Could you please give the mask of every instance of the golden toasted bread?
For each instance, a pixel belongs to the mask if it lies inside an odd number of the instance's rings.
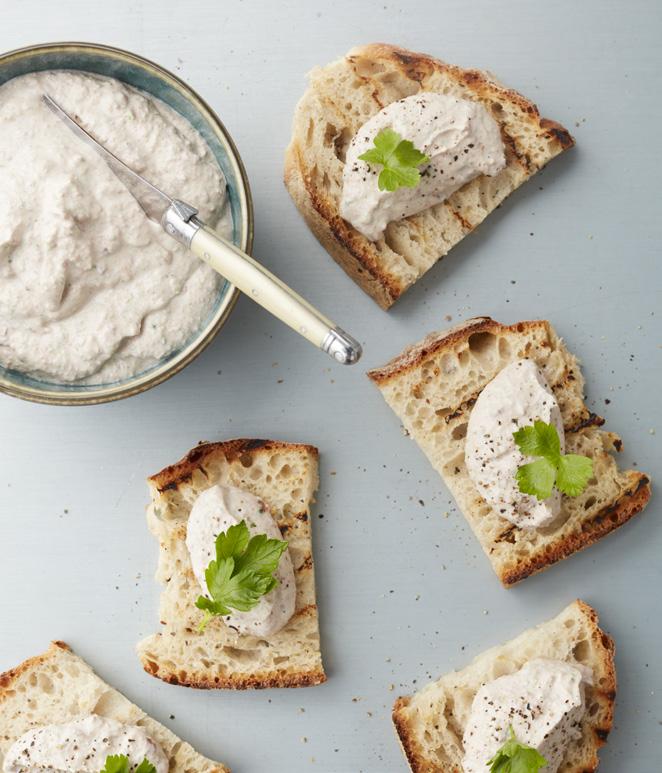
[[[589,666],[592,671],[592,683],[585,686],[585,711],[581,724],[581,737],[569,744],[559,773],[590,773],[598,768],[598,750],[606,741],[612,727],[616,689],[613,640],[599,628],[597,612],[578,599],[552,620],[528,630],[506,644],[492,648],[480,655],[464,669],[447,674],[411,696],[397,698],[393,711],[393,720],[404,752],[414,773],[462,773],[462,759],[464,755],[462,740],[474,697],[483,684],[503,675],[517,671],[529,660],[540,657],[561,660],[572,665]]]
[[[267,440],[240,440],[200,444],[177,463],[152,476],[148,481],[152,501],[148,508],[148,525],[161,544],[157,578],[163,585],[160,610],[161,630],[138,644],[139,656],[147,672],[169,683],[200,688],[231,688],[301,687],[320,684],[326,680],[321,658],[311,540],[310,507],[318,482],[318,451],[312,446]],[[193,572],[185,541],[188,518],[195,499],[204,490],[218,483],[244,489],[259,497],[268,505],[288,545],[295,571],[296,587],[296,606],[294,615],[284,628],[266,640],[238,632],[219,618],[212,619],[203,632],[198,629],[204,613],[194,605],[201,591]]]
[[[163,750],[170,762],[170,770],[180,773],[229,773],[229,768],[204,757],[106,683],[62,641],[54,641],[45,653],[27,660],[15,668],[0,675],[0,768],[7,752],[13,743],[30,729],[51,724],[64,724],[90,714],[96,714],[129,725],[140,725]]]
[[[556,156],[574,144],[573,138],[559,123],[540,117],[537,106],[515,91],[504,86],[484,71],[458,68],[431,57],[386,44],[378,43],[354,48],[344,58],[310,72],[308,88],[295,109],[291,141],[285,156],[285,183],[295,203],[318,240],[354,280],[384,308],[388,308],[434,264],[486,218],[512,192]],[[484,104],[499,124],[506,151],[507,166],[495,177],[478,176],[437,206],[388,225],[383,237],[372,243],[339,215],[345,153],[350,142],[362,125],[386,105],[422,91],[444,93]]]
[[[507,326],[483,316],[441,333],[434,333],[368,375],[446,483],[504,585],[510,586],[582,549],[618,528],[646,506],[650,496],[649,476],[635,470],[619,471],[612,452],[621,450],[622,442],[616,435],[599,429],[605,420],[589,411],[584,402],[584,381],[577,358],[570,353],[547,320],[528,321]],[[563,496],[560,515],[550,525],[537,529],[521,529],[503,518],[483,499],[467,472],[464,456],[466,431],[471,410],[484,386],[510,363],[522,358],[530,358],[539,366],[559,403],[565,431],[567,452],[589,456],[593,459],[594,476],[582,494],[576,497]]]

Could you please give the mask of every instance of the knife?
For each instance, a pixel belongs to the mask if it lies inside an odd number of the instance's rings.
[[[51,97],[43,93],[42,100],[50,109],[77,137],[95,150],[136,200],[149,219],[161,225],[165,232],[207,263],[232,284],[338,362],[350,365],[358,361],[362,353],[362,347],[355,339],[320,313],[315,308],[249,255],[221,236],[198,219],[198,211],[194,206],[169,196],[134,171],[102,145]]]

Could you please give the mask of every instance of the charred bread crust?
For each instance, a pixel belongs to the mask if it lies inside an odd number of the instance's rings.
[[[229,463],[241,458],[245,455],[268,453],[281,449],[292,451],[297,449],[318,459],[319,453],[318,449],[312,445],[302,444],[292,444],[281,441],[262,439],[249,439],[241,438],[220,442],[210,442],[202,441],[179,461],[166,467],[148,478],[148,483],[160,493],[177,489],[181,484],[189,482],[196,471],[205,472],[204,465],[207,460],[221,455]]]
[[[357,231],[341,218],[335,206],[331,204],[328,198],[320,196],[309,175],[305,172],[298,147],[293,143],[286,152],[284,182],[305,221],[318,240],[330,255],[361,288],[370,295],[385,311],[396,301],[403,291],[379,265],[365,237]]]
[[[5,672],[0,675],[0,707],[6,699],[14,698],[19,687],[18,682],[24,677],[32,681],[31,677],[38,677],[40,670],[53,664],[57,665],[58,658],[63,656],[71,658],[73,662],[88,669],[91,677],[103,686],[104,695],[109,691],[125,699],[123,695],[99,677],[95,671],[63,641],[53,640],[45,652],[27,659],[17,666]],[[173,736],[174,741],[173,746],[168,755],[171,770],[182,768],[177,765],[176,756],[184,741]],[[209,773],[230,773],[230,769],[221,764],[206,759],[213,767],[204,767]],[[129,702],[133,709],[139,711],[142,718],[139,722],[147,720],[157,722],[137,706]],[[63,722],[65,717],[54,717],[52,721]],[[64,713],[68,715],[71,711],[67,706]],[[36,726],[32,720],[31,725]],[[97,713],[95,708],[92,713]],[[166,728],[161,728],[169,733]],[[72,718],[76,717],[75,713]]]
[[[239,438],[220,442],[201,442],[180,460],[148,478],[148,483],[155,497],[164,502],[177,501],[182,488],[191,483],[196,475],[209,476],[205,467],[219,460],[228,464],[237,463],[248,469],[256,457],[282,451],[297,453],[316,462],[319,457],[319,450],[312,445],[265,439]],[[236,690],[278,688],[294,688],[320,685],[328,679],[322,665],[309,667],[304,670],[295,670],[290,667],[266,670],[259,669],[252,673],[229,673],[207,677],[198,672],[157,662],[141,653],[140,659],[144,669],[147,673],[169,684],[201,689],[231,689]],[[299,524],[307,524],[309,517],[305,509],[274,515],[284,537]],[[297,584],[305,574],[313,571],[313,556],[309,549],[301,564],[294,567]],[[297,610],[291,621],[309,617],[317,618],[317,603],[311,603]],[[186,633],[193,636],[194,630],[186,629]],[[160,632],[154,635],[158,637],[165,635]],[[185,538],[185,526],[182,532]]]
[[[596,611],[582,600],[576,600],[578,609],[589,628],[591,639],[599,652],[598,673],[594,675],[594,684],[592,688],[604,715],[603,724],[596,724],[589,718],[585,720],[589,725],[592,744],[590,761],[585,765],[568,769],[568,773],[593,773],[597,770],[599,762],[597,752],[605,744],[613,726],[614,710],[617,687],[617,682],[614,659],[615,655],[615,647],[613,639],[599,627],[599,619]],[[443,770],[426,756],[417,740],[408,720],[406,711],[411,702],[411,696],[403,696],[396,699],[393,707],[392,718],[401,747],[413,773],[463,773],[457,766]]]
[[[324,683],[327,679],[326,675],[322,669],[315,669],[304,672],[259,672],[249,675],[239,675],[206,679],[197,678],[194,674],[188,674],[185,670],[169,671],[160,668],[158,664],[153,661],[144,661],[143,666],[145,671],[152,676],[156,677],[169,684],[206,690],[213,689],[227,689],[236,690],[282,688],[296,688],[314,686]],[[298,611],[297,616],[306,613],[306,609]]]
[[[370,370],[367,374],[370,379],[378,385],[384,384],[394,377],[416,368],[441,351],[453,349],[456,344],[465,341],[472,335],[485,332],[498,334],[508,332],[525,334],[528,330],[543,329],[548,332],[550,328],[549,322],[545,320],[533,320],[523,321],[510,325],[504,325],[487,316],[472,318],[446,331],[431,333],[421,341],[410,346],[383,366]]]
[[[581,523],[578,529],[556,542],[550,550],[536,554],[523,562],[514,562],[512,567],[500,574],[500,579],[505,587],[511,587],[519,582],[588,547],[617,529],[643,510],[651,497],[651,487],[649,478],[645,474],[630,471],[631,483],[618,499],[605,507],[589,520]]]
[[[50,661],[59,650],[63,650],[67,652],[72,652],[71,648],[65,643],[59,640],[51,641],[49,648],[42,654],[29,658],[17,666],[0,674],[0,703],[6,698],[14,683],[22,676],[29,673]]]
[[[407,721],[404,711],[409,705],[411,700],[409,696],[403,696],[396,699],[393,707],[392,718],[401,747],[413,773],[433,773],[438,769],[427,761]],[[446,773],[462,773],[456,766]]]
[[[548,160],[575,145],[573,137],[562,125],[552,120],[541,117],[536,105],[518,92],[499,83],[488,72],[451,65],[427,55],[384,43],[374,43],[352,49],[345,58],[352,65],[362,58],[385,61],[421,87],[426,78],[436,72],[446,74],[465,92],[467,97],[486,102],[500,126],[503,140],[514,163],[530,176],[545,164],[535,164],[506,127],[504,119],[499,115],[503,104],[515,106],[522,121],[534,126],[549,149]],[[377,253],[372,243],[340,217],[337,203],[328,196],[320,194],[313,182],[302,159],[298,139],[295,134],[286,152],[284,178],[285,184],[304,219],[322,245],[336,262],[384,309],[388,309],[410,286],[398,280],[380,265]],[[450,207],[449,211],[461,224],[463,231],[462,238],[478,226],[465,220],[460,211]],[[373,97],[380,110],[384,105],[373,90]],[[370,79],[357,73],[357,77],[369,84]]]
[[[617,529],[643,510],[651,497],[650,477],[638,471],[625,471],[621,490],[614,493],[614,498],[597,511],[576,522],[563,533],[555,535],[555,539],[527,556],[518,555],[516,551],[493,562],[494,569],[503,585],[508,588],[589,546]],[[542,346],[550,346],[556,335],[548,320],[528,320],[509,325],[504,325],[486,316],[470,319],[448,330],[430,334],[421,341],[409,347],[383,366],[369,371],[367,375],[380,388],[387,388],[400,379],[415,376],[420,369],[447,352],[454,353],[473,336],[483,334],[539,337]],[[584,431],[604,425],[604,419],[588,409],[583,400],[571,414],[563,416],[566,436],[575,435],[580,437]],[[447,425],[455,421],[461,422],[474,405],[479,395],[480,391],[468,396],[464,395],[459,405],[451,405],[443,419]],[[519,528],[509,524],[499,537],[483,548],[491,558],[500,542],[515,542]],[[622,440],[612,433],[602,432],[603,448],[618,452],[622,450]],[[570,367],[560,382],[549,386],[555,392],[565,384],[576,381],[577,375]],[[413,395],[417,397],[415,384],[409,387]],[[466,518],[471,522],[470,513]]]
[[[352,49],[346,57],[351,62],[358,56],[376,59],[384,59],[393,63],[410,79],[420,83],[436,71],[449,73],[456,82],[464,84],[475,96],[514,104],[532,121],[541,127],[550,141],[559,144],[559,151],[568,149],[575,144],[574,139],[562,125],[550,119],[542,118],[536,105],[517,91],[507,87],[497,81],[488,72],[472,68],[468,69],[449,64],[424,53],[414,52],[387,43],[374,43]]]

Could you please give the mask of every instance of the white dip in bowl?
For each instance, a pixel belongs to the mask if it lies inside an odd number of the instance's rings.
[[[149,220],[129,192],[94,151],[75,137],[40,100],[43,93],[48,93],[118,157],[164,191],[197,207],[203,220],[229,238],[232,224],[226,197],[226,181],[205,141],[186,120],[164,103],[117,80],[73,71],[49,71],[16,77],[0,87],[0,305],[0,365],[54,383],[103,384],[125,379],[144,371],[189,340],[208,318],[218,294],[219,276],[163,232],[159,225]]]

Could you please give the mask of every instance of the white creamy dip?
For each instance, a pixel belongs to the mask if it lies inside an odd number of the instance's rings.
[[[4,760],[3,773],[42,773],[46,771],[53,773],[97,773],[104,768],[108,755],[126,755],[133,769],[145,759],[155,766],[157,773],[168,773],[169,761],[161,747],[149,737],[142,727],[123,724],[115,720],[95,715],[89,715],[66,724],[42,726],[29,730],[11,746]]]
[[[486,773],[489,761],[507,740],[511,725],[517,740],[536,749],[548,761],[543,773],[556,773],[562,763],[568,744],[581,736],[580,723],[585,710],[582,681],[583,671],[562,661],[537,658],[527,662],[518,672],[500,677],[483,685],[478,691],[473,701],[470,716],[464,732],[463,743],[465,754],[463,761],[463,773]],[[590,682],[590,669],[587,674]]]
[[[244,520],[251,535],[266,534],[268,538],[282,540],[282,535],[266,504],[254,495],[239,488],[215,485],[201,493],[195,501],[188,520],[186,542],[191,559],[192,569],[204,594],[209,596],[204,573],[210,562],[215,559],[215,543],[217,535]],[[295,611],[296,587],[293,566],[288,548],[281,556],[275,576],[279,583],[273,590],[261,598],[253,609],[245,612],[237,611],[222,618],[227,625],[237,629],[241,633],[263,637],[267,637],[281,630],[291,618]]]
[[[93,150],[76,138],[40,100],[46,91],[124,162],[169,194],[199,207],[201,218],[227,236],[231,233],[225,180],[204,140],[184,118],[160,101],[112,79],[70,71],[51,71],[16,77],[0,87],[0,305],[0,365],[55,382],[106,383],[126,378],[146,369],[188,341],[203,325],[214,305],[220,277],[151,222],[128,191]]]
[[[565,449],[565,437],[559,406],[542,373],[532,360],[522,359],[509,364],[483,389],[470,413],[465,446],[465,459],[468,473],[482,496],[499,515],[520,527],[539,527],[547,525],[559,514],[561,502],[560,492],[554,490],[551,496],[543,501],[519,491],[516,475],[518,467],[534,460],[523,455],[515,443],[513,433],[521,427],[532,425],[537,419],[554,425],[558,432],[562,454]]]
[[[347,150],[339,214],[367,238],[374,241],[381,237],[388,223],[417,213],[445,200],[454,192],[480,174],[495,175],[505,167],[505,155],[498,124],[482,104],[438,93],[422,92],[388,105],[366,122],[354,136]],[[373,146],[376,135],[384,128],[391,128],[430,158],[430,162],[421,168],[421,180],[415,188],[402,187],[393,192],[378,190],[378,178],[381,166],[372,166],[358,157]]]

